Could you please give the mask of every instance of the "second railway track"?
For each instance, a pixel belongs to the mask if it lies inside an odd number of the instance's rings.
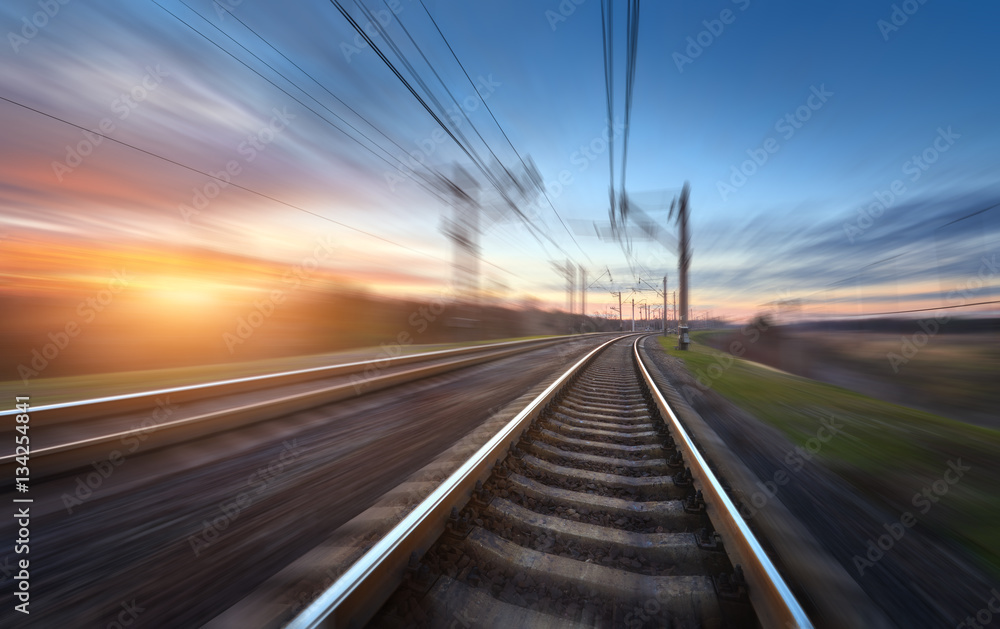
[[[405,521],[292,623],[294,627],[347,626],[405,627],[713,627],[810,626],[806,618],[663,399],[642,364],[634,337],[609,343],[564,376],[533,411],[530,407],[471,461]],[[402,583],[379,609],[390,583],[402,577]],[[402,555],[409,556],[400,576]]]
[[[485,344],[334,365],[71,402],[35,406],[32,410],[32,425],[38,432],[32,439],[32,471],[36,477],[53,475],[85,466],[96,458],[106,458],[113,449],[141,434],[145,451],[178,443],[346,399],[424,378],[566,342],[570,337],[556,337]],[[0,469],[8,472],[1,484],[13,481],[16,455],[12,452],[0,455]],[[7,428],[0,428],[0,435],[13,440],[13,420]],[[0,417],[16,414],[16,410],[0,410]]]

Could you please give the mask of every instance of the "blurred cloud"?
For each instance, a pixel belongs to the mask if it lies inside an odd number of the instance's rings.
[[[312,0],[285,7],[244,1],[224,15],[209,0],[110,1],[97,4],[69,2],[25,43],[8,48],[0,73],[3,97],[93,130],[109,119],[108,136],[195,169],[218,174],[235,162],[232,181],[286,204],[229,186],[187,220],[179,208],[189,206],[217,182],[165,160],[104,140],[60,179],[54,166],[88,138],[82,130],[1,101],[5,132],[0,151],[0,220],[9,228],[82,238],[96,245],[105,239],[133,239],[150,247],[183,246],[293,260],[309,235],[329,228],[344,242],[343,255],[330,263],[341,273],[356,272],[387,292],[417,293],[450,281],[451,245],[440,229],[449,205],[408,179],[393,189],[385,178],[417,151],[441,173],[468,159],[452,141],[430,142],[439,127],[369,48],[345,57],[343,45],[354,45],[355,33],[328,1]],[[887,43],[874,26],[886,8],[855,0],[834,6],[751,5],[682,73],[661,64],[729,4],[650,6],[641,27],[628,181],[633,190],[670,191],[691,180],[694,242],[693,300],[743,317],[777,293],[812,294],[858,274],[855,287],[885,287],[930,302],[922,286],[933,280],[947,286],[996,240],[996,212],[946,226],[949,221],[994,203],[1000,197],[992,167],[1000,156],[1000,123],[992,109],[998,87],[979,78],[1000,67],[1000,51],[984,45],[998,8],[969,2],[929,6]],[[608,154],[574,161],[606,124],[597,5],[583,5],[553,32],[542,7],[527,1],[490,5],[426,3],[465,68],[459,68],[418,3],[404,2],[385,28],[435,95],[451,105],[435,71],[460,103],[471,103],[460,128],[489,157],[479,134],[507,167],[519,163],[507,140],[536,162],[544,184],[571,176],[550,199],[562,218],[607,222]],[[481,244],[485,262],[514,292],[560,305],[562,284],[548,263],[572,257],[595,277],[608,267],[617,281],[594,287],[594,307],[609,299],[606,292],[676,271],[675,257],[652,242],[637,240],[629,260],[618,245],[582,235],[574,242],[543,198],[527,226],[510,214],[478,173],[489,214]],[[823,84],[833,95],[730,200],[719,199],[716,183],[775,132],[776,122]],[[865,207],[949,124],[962,137],[853,242],[844,233]],[[36,1],[15,0],[0,7],[0,19],[14,34],[38,10]],[[464,76],[489,77],[488,112]],[[287,112],[279,132],[271,125],[276,111]],[[420,47],[419,52],[401,30],[404,25]],[[894,255],[893,263],[866,267]]]

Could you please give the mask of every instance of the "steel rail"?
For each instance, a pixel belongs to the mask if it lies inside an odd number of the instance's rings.
[[[452,508],[459,508],[467,501],[477,481],[485,481],[491,472],[495,462],[505,456],[510,446],[518,440],[538,415],[572,378],[577,374],[601,351],[622,337],[617,337],[602,344],[590,352],[565,372],[522,410],[502,429],[439,486],[289,624],[285,629],[305,629],[359,627],[369,620],[399,584],[411,553],[423,554],[444,530]]]
[[[150,442],[144,449],[150,450],[172,445],[210,434],[360,395],[352,381],[251,403],[202,413],[158,424],[149,431]],[[535,345],[525,345],[524,340],[477,347],[486,349],[477,354],[372,377],[365,381],[365,393],[371,392],[494,360],[579,337],[560,337],[556,339],[533,339]],[[88,463],[95,456],[107,455],[107,449],[120,440],[136,433],[133,428],[35,449],[31,451],[32,469],[36,476],[44,476],[66,471]],[[14,453],[0,456],[0,470],[15,465]],[[439,357],[442,352],[429,352],[420,356],[433,355]],[[38,412],[38,408],[32,410],[33,414]]]
[[[380,358],[308,368],[187,385],[73,401],[33,406],[31,410],[32,415],[62,411],[72,412],[74,417],[87,417],[148,407],[146,400],[165,395],[198,394],[198,398],[187,397],[185,401],[251,390],[257,390],[261,384],[271,385],[290,384],[327,377],[362,373],[368,368],[374,366],[380,371],[393,367],[418,362],[510,346],[541,345],[584,337],[586,335],[570,335],[566,336],[510,341],[431,351],[402,356]],[[0,417],[12,416],[21,412],[16,409],[2,409]]]
[[[797,627],[801,629],[812,629],[813,625],[716,476],[646,369],[639,352],[640,337],[634,344],[634,357],[638,368],[662,415],[670,419],[670,427],[677,443],[684,448],[684,459],[698,488],[702,491],[709,516],[734,564],[738,563],[743,566],[751,601],[763,627]]]

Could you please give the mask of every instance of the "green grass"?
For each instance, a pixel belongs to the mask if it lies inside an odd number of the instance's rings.
[[[943,475],[949,460],[960,459],[974,468],[919,521],[934,525],[941,533],[953,536],[984,560],[995,573],[1000,574],[1000,497],[994,488],[1000,485],[1000,466],[995,462],[1000,449],[1000,432],[886,402],[831,385],[777,371],[758,364],[737,359],[699,343],[706,333],[695,333],[689,351],[674,350],[675,338],[659,338],[666,353],[680,359],[693,375],[738,406],[782,432],[794,444],[804,448],[820,428],[819,418],[832,415],[844,430],[821,445],[817,455],[824,464],[863,493],[886,502],[900,511],[913,510],[910,501],[914,493]]]

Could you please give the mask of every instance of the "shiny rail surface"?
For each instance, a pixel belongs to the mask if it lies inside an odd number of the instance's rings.
[[[639,354],[638,338],[611,340],[588,354],[559,378],[287,626],[296,629],[331,627],[475,626],[488,627],[602,627],[607,626],[808,627],[812,625],[654,383]]]
[[[634,345],[635,362],[645,384],[662,416],[669,418],[669,430],[682,448],[693,483],[702,495],[711,521],[722,540],[731,559],[743,567],[743,572],[748,583],[749,596],[764,627],[797,627],[807,629],[813,625],[755,536],[703,456],[655,383],[640,354],[640,342]]]
[[[149,407],[149,401],[164,395],[195,395],[199,397],[226,395],[267,386],[302,382],[326,377],[362,373],[367,369],[373,367],[379,370],[438,358],[442,358],[506,347],[542,345],[562,340],[580,338],[580,334],[563,337],[552,337],[483,344],[400,356],[358,361],[209,382],[67,402],[38,405],[31,408],[34,415],[64,411],[76,418],[126,411],[137,407],[144,408]],[[16,415],[17,409],[1,409],[0,417]],[[198,398],[190,397],[185,400]]]
[[[92,457],[107,456],[107,449],[137,433],[134,422],[95,428],[80,420],[78,430],[65,431],[76,435],[48,439],[44,428],[54,414],[78,413],[82,418],[122,416],[163,405],[161,396],[183,394],[188,397],[169,397],[171,405],[182,404],[186,412],[156,423],[144,436],[149,438],[146,449],[166,446],[386,388],[525,352],[581,338],[572,336],[506,342],[450,349],[372,361],[364,361],[124,395],[32,407],[32,425],[41,427],[33,439],[32,470],[35,476],[56,474],[89,463]],[[0,471],[15,465],[15,454],[0,455]],[[333,383],[311,386],[320,378],[331,378]],[[419,365],[408,369],[399,369],[413,363]],[[281,392],[270,395],[269,388]],[[280,389],[297,386],[295,390]]]

